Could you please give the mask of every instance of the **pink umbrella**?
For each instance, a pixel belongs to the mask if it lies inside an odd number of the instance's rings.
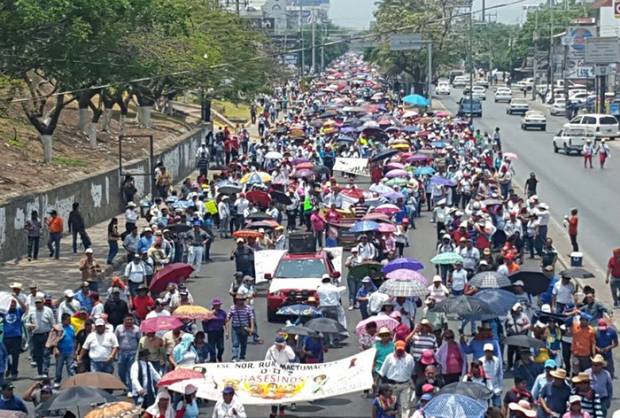
[[[400,163],[394,162],[389,162],[386,167],[390,170],[403,169],[404,167],[404,165]]]
[[[398,321],[386,315],[380,316],[371,316],[366,319],[359,322],[356,327],[356,333],[359,337],[366,334],[366,324],[373,322],[376,323],[378,330],[382,327],[386,327],[392,331],[399,325]]]
[[[502,154],[504,157],[510,160],[518,160],[518,155],[514,153],[508,152],[506,152]]]
[[[381,223],[379,226],[378,231],[382,233],[392,233],[396,231],[396,227],[392,224],[388,223]]]
[[[371,220],[379,222],[390,222],[390,219],[388,215],[384,213],[372,212],[362,217],[362,220]]]
[[[183,326],[183,322],[179,318],[171,316],[164,316],[160,317],[156,317],[147,319],[143,321],[140,325],[140,330],[144,333],[156,332],[160,331],[177,329]]]
[[[390,279],[413,280],[417,281],[422,284],[427,285],[429,280],[417,271],[408,269],[397,269],[386,274],[385,278]]]
[[[394,169],[389,171],[388,171],[386,175],[387,178],[404,177],[408,177],[408,173],[405,170],[401,169]]]
[[[446,111],[437,111],[439,112],[435,112],[434,116],[439,117],[446,117],[450,116],[450,113]]]
[[[382,204],[384,205],[377,206],[374,210],[374,212],[387,214],[387,215],[391,216],[395,213],[400,212],[401,209],[397,206],[393,204]]]

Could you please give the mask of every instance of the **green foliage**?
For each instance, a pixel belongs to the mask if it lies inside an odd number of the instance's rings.
[[[473,61],[475,68],[484,68],[489,69],[490,64],[496,69],[503,71],[507,71],[511,70],[515,59],[515,52],[513,46],[519,29],[517,25],[510,25],[499,23],[492,22],[483,24],[475,24],[473,28],[472,41]],[[462,53],[463,60],[467,59],[466,54]]]

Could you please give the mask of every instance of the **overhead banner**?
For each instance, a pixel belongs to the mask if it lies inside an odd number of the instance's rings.
[[[368,166],[368,159],[364,158],[342,158],[338,157],[333,168],[334,171],[339,171],[343,172],[357,175],[370,177],[370,172]]]
[[[296,363],[280,366],[270,361],[230,363],[206,363],[194,365],[192,369],[203,371],[206,376],[202,379],[191,379],[173,384],[168,388],[176,392],[183,393],[186,385],[191,384],[197,387],[197,397],[216,401],[221,399],[223,387],[232,386],[241,403],[245,405],[267,405],[308,401],[339,396],[370,389],[373,385],[372,368],[376,349],[373,348],[340,360],[319,364],[302,364]]]

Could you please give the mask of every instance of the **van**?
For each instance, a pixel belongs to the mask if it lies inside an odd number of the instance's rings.
[[[619,134],[619,125],[617,120],[613,116],[605,114],[598,114],[592,113],[590,114],[585,114],[577,115],[566,124],[564,126],[565,128],[570,127],[570,128],[581,127],[586,127],[593,129],[596,141],[605,138],[615,139]]]
[[[595,131],[590,127],[583,127],[565,127],[556,134],[553,139],[553,148],[555,153],[557,153],[561,150],[567,155],[573,152],[581,155],[583,147],[588,138],[594,142],[595,136]]]

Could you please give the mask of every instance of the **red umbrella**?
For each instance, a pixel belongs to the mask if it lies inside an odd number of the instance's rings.
[[[203,373],[199,371],[191,369],[178,367],[174,370],[167,373],[161,378],[158,384],[159,387],[166,387],[178,382],[190,379],[200,379],[204,378]]]
[[[156,293],[164,291],[169,283],[180,283],[188,278],[194,270],[191,265],[183,263],[173,263],[168,265],[154,275],[150,287],[151,292],[155,292]]]
[[[147,319],[143,321],[140,325],[140,330],[144,333],[148,333],[169,330],[177,329],[183,326],[183,322],[179,318],[171,316],[164,316],[160,317],[156,317]]]
[[[251,202],[257,205],[262,208],[267,208],[271,200],[270,196],[267,192],[259,190],[254,190],[246,193],[246,198]]]
[[[263,234],[255,230],[238,230],[233,233],[234,238],[262,238]]]
[[[299,164],[298,164],[295,166],[296,170],[307,169],[312,169],[314,168],[314,164],[311,162],[303,162]]]
[[[354,198],[358,199],[362,197],[364,197],[364,191],[361,189],[345,188],[341,190],[341,193],[352,198]]]

